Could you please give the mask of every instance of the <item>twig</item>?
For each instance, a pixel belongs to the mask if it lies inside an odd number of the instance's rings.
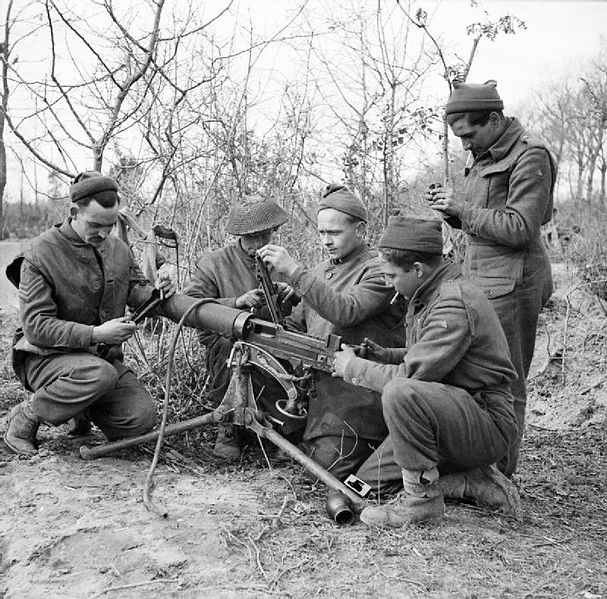
[[[592,390],[600,386],[607,380],[607,376],[604,376],[596,382],[580,391],[580,395],[584,395],[588,393]]]
[[[567,300],[567,307],[564,326],[563,335],[562,351],[561,366],[561,381],[564,386],[566,382],[565,365],[566,363],[565,358],[566,352],[569,321],[571,310],[571,302],[568,295]]]
[[[553,354],[549,354],[543,363],[534,375],[533,378],[543,375],[548,368],[552,362],[563,359],[563,350],[559,348]]]
[[[255,541],[249,534],[248,539],[254,550],[255,554],[255,559],[257,566],[263,577],[266,582],[270,582],[268,576],[263,567],[261,563],[260,556],[260,552],[259,548],[255,542]]]
[[[281,516],[283,515],[287,507],[287,506],[291,500],[288,496],[284,496],[282,504],[281,507],[273,520],[272,519],[271,526],[273,527],[277,527],[280,521]]]
[[[128,584],[109,587],[89,597],[88,599],[96,599],[102,596],[107,593],[118,590],[122,590],[144,586],[154,584],[175,583],[179,582],[179,579],[159,579],[157,580],[145,581],[141,582]]]
[[[428,590],[426,585],[417,581],[410,579],[393,575],[391,575],[382,570],[377,564],[378,563],[373,562],[373,564],[379,572],[383,576],[391,580],[395,580],[408,583],[417,587],[424,591]]]

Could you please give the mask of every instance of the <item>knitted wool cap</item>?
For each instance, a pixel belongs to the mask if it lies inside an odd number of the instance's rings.
[[[319,205],[317,213],[324,209],[331,208],[352,216],[365,222],[368,220],[366,208],[358,196],[346,187],[335,184],[331,184],[327,186]]]
[[[226,230],[230,235],[247,235],[256,233],[277,227],[288,221],[288,215],[276,202],[264,199],[259,196],[245,196],[243,201],[234,205],[229,215]]]
[[[78,174],[74,179],[69,189],[70,198],[72,202],[77,202],[95,194],[106,192],[113,192],[117,194],[118,186],[115,180],[96,171],[86,171]]]
[[[452,113],[473,112],[488,110],[502,111],[505,106],[496,89],[497,82],[492,79],[483,84],[469,84],[453,81],[453,90],[448,100],[445,111],[447,115]]]
[[[442,254],[443,248],[441,224],[440,220],[430,220],[413,218],[401,216],[391,216],[388,220],[388,224],[379,241],[378,247],[421,252],[438,255]]]

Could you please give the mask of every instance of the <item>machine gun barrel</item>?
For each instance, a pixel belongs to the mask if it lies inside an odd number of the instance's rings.
[[[242,340],[261,347],[277,358],[289,361],[294,367],[303,366],[330,373],[333,366],[334,353],[340,349],[342,340],[341,336],[330,334],[326,339],[313,337],[304,333],[286,330],[282,325],[256,318],[251,313],[223,305],[210,299],[193,311],[184,323],[189,326],[220,334],[235,340]],[[175,295],[164,302],[163,309],[164,313],[177,322],[191,305],[199,300],[183,295]]]

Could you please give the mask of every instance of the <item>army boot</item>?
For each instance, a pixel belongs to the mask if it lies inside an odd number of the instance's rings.
[[[239,460],[242,452],[241,441],[241,436],[238,430],[231,424],[221,424],[219,428],[213,451],[213,455],[227,461],[235,461]]]
[[[444,500],[442,494],[435,484],[439,477],[437,468],[426,471],[417,471],[403,470],[403,491],[392,501],[383,505],[366,507],[362,512],[360,516],[361,521],[371,526],[390,527],[402,527],[410,524],[427,523],[437,523],[444,517]]]
[[[32,411],[30,400],[26,400],[12,408],[7,421],[7,428],[4,434],[4,440],[7,446],[15,453],[27,456],[35,455],[37,451],[36,435],[41,421]]]
[[[437,484],[444,497],[458,499],[473,500],[481,504],[486,505],[503,513],[520,518],[521,511],[519,494],[513,483],[492,464],[487,466],[466,471],[448,474],[440,477]]]

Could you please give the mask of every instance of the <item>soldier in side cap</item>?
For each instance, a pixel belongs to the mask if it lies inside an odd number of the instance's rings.
[[[293,287],[303,300],[289,319],[289,324],[314,336],[323,338],[331,333],[343,336],[345,343],[360,344],[366,336],[384,345],[398,345],[404,342],[402,307],[389,304],[394,293],[385,284],[381,273],[377,251],[365,243],[367,212],[359,197],[346,187],[332,183],[325,191],[318,207],[318,232],[329,259],[310,270],[297,263],[284,248],[271,244],[259,249],[259,256]],[[359,388],[324,373],[317,373],[309,406],[307,423],[304,433],[304,447],[309,456],[341,480],[366,460],[387,435],[379,393]]]
[[[392,216],[378,245],[382,256],[382,269],[387,282],[408,301],[406,319],[407,347],[384,348],[370,342],[369,359],[358,358],[354,350],[346,345],[336,354],[334,374],[355,385],[380,392],[389,435],[385,441],[358,471],[357,476],[379,491],[403,486],[403,491],[394,502],[368,507],[361,514],[361,520],[370,525],[393,527],[440,520],[444,514],[444,496],[475,499],[516,516],[519,508],[518,495],[513,485],[493,464],[505,456],[518,436],[510,386],[515,374],[509,355],[507,342],[494,310],[482,291],[462,276],[459,267],[442,259],[441,221]]]
[[[230,307],[256,311],[261,318],[270,316],[264,305],[264,296],[256,277],[255,252],[270,241],[273,235],[288,219],[287,213],[275,202],[257,195],[248,195],[234,205],[228,217],[226,232],[236,237],[235,241],[200,258],[197,262],[190,281],[184,293],[195,298],[215,298],[220,303]],[[206,348],[206,366],[211,378],[208,399],[213,406],[219,405],[228,387],[231,374],[227,361],[233,345],[230,340],[213,332],[201,331],[199,335],[200,341]],[[215,456],[228,461],[239,460],[244,442],[243,433],[230,424],[220,425],[214,448]],[[284,282],[278,281],[280,301],[284,312],[289,313],[298,300],[291,287]],[[263,387],[267,390],[261,400],[272,391],[276,391],[270,378],[262,380],[254,373],[254,385],[256,389]],[[296,439],[297,421],[286,423],[281,432]],[[275,402],[267,402],[267,408]]]
[[[472,152],[473,164],[466,169],[463,198],[458,200],[451,190],[439,186],[428,191],[427,198],[433,207],[449,224],[466,232],[468,241],[465,253],[464,273],[483,289],[495,308],[507,338],[513,363],[518,376],[513,385],[513,391],[520,438],[500,467],[508,476],[515,470],[523,430],[527,394],[525,382],[533,356],[539,312],[552,293],[552,280],[550,263],[541,239],[540,227],[551,219],[556,171],[556,164],[543,142],[528,134],[517,119],[503,116],[504,104],[497,91],[495,80],[483,84],[456,83],[446,106],[447,119],[453,133],[461,139],[463,148]]]
[[[20,454],[31,455],[37,451],[36,433],[41,422],[59,425],[85,413],[110,440],[140,435],[151,429],[156,421],[155,403],[147,390],[130,369],[123,364],[120,345],[134,334],[137,326],[124,317],[126,305],[136,308],[151,297],[154,287],[142,274],[128,245],[110,233],[118,218],[119,200],[117,182],[113,179],[93,171],[78,174],[70,187],[71,215],[65,221],[33,239],[25,250],[7,268],[7,277],[19,288],[20,320],[13,349],[13,364],[18,377],[33,395],[13,408],[10,413],[4,439],[9,448]],[[159,278],[155,285],[169,298],[174,292],[174,285],[170,278]],[[155,313],[163,314],[166,300]]]

